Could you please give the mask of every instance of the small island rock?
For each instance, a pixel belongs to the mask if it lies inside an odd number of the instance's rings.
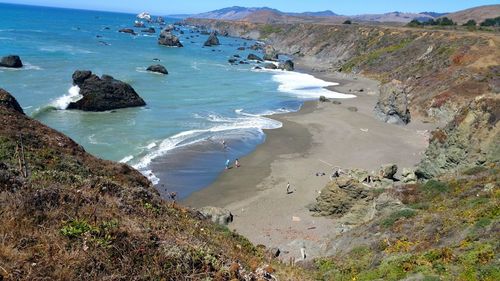
[[[147,71],[155,72],[164,74],[168,74],[168,72],[166,68],[162,65],[158,64],[154,65],[152,65],[147,68]]]

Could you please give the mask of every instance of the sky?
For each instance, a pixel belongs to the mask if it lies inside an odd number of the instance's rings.
[[[373,13],[384,13],[393,11],[410,12],[422,12],[426,11],[439,12],[452,12],[477,6],[493,4],[500,4],[500,0],[388,0],[384,1],[378,0],[367,0],[363,1],[359,0],[265,0],[188,0],[175,1],[159,0],[144,0],[140,1],[134,0],[26,0],[0,0],[0,2],[22,4],[57,7],[73,8],[95,10],[138,13],[144,11],[159,15],[176,14],[190,14],[199,13],[232,6],[257,7],[261,7],[265,6],[281,10],[287,12],[297,12],[331,10],[337,14],[350,15]]]

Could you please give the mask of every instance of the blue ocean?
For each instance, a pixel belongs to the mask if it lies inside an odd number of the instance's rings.
[[[321,95],[343,98],[348,97],[322,88],[334,84],[317,79],[310,75],[296,72],[254,70],[254,63],[230,65],[227,60],[235,54],[245,58],[252,50],[237,51],[237,47],[253,45],[252,41],[228,37],[219,37],[222,45],[213,47],[202,47],[208,36],[190,32],[189,27],[181,27],[185,34],[177,34],[185,48],[169,48],[156,44],[160,26],[150,25],[157,30],[156,34],[145,34],[136,28],[137,36],[117,32],[122,28],[132,28],[137,15],[118,13],[0,4],[0,56],[15,54],[20,56],[25,66],[20,69],[0,68],[0,86],[16,97],[27,115],[70,136],[89,152],[101,158],[127,163],[140,171],[154,182],[161,193],[176,191],[181,198],[212,183],[223,170],[226,159],[234,160],[249,153],[266,140],[264,130],[279,128],[283,124],[272,119],[272,115],[299,110],[304,100],[315,99]],[[131,85],[146,102],[148,106],[95,113],[65,109],[68,103],[79,98],[78,88],[72,85],[71,75],[77,69],[90,70],[99,75],[108,74]],[[164,65],[169,71],[168,76],[146,72],[147,66],[158,63]],[[165,18],[170,24],[178,20]]]

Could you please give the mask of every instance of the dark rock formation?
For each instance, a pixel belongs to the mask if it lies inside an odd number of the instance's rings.
[[[7,55],[9,56],[2,57],[2,58],[0,61],[0,66],[2,67],[15,68],[19,68],[23,67],[23,66],[22,62],[19,56],[15,55]]]
[[[324,96],[320,96],[319,99],[320,102],[327,102],[330,100],[328,99]]]
[[[220,45],[220,43],[217,37],[215,32],[211,32],[209,37],[205,43],[204,42],[204,46],[211,47],[209,46]]]
[[[267,63],[262,66],[266,69],[277,69],[277,66],[275,64],[271,63]]]
[[[247,48],[243,47],[238,47],[237,50],[242,51],[243,51]]]
[[[473,101],[469,105],[462,108],[457,114],[454,119],[450,122],[442,129],[438,129],[432,132],[429,145],[426,151],[424,158],[417,167],[416,174],[419,178],[424,178],[428,179],[441,174],[452,172],[457,172],[469,168],[479,166],[486,166],[490,164],[500,165],[500,128],[497,123],[500,119],[500,98],[494,95],[489,97],[483,97]]]
[[[133,35],[137,35],[133,29],[127,28],[122,28],[124,29],[120,29],[119,32],[122,33],[127,33]]]
[[[228,62],[232,64],[234,64],[238,61],[237,60],[236,58],[232,58],[228,59]]]
[[[254,54],[249,54],[247,57],[248,60],[263,61],[263,59],[258,56]]]
[[[158,44],[167,46],[172,47],[183,47],[183,46],[177,37],[171,33],[171,29],[167,28],[163,29],[161,33],[160,34],[158,41]]]
[[[158,64],[154,65],[152,65],[147,68],[147,71],[155,72],[164,74],[168,74],[168,72],[166,68],[162,65]]]
[[[156,30],[152,27],[147,28],[149,29],[145,29],[141,30],[141,32],[146,33],[156,33]]]
[[[293,61],[289,60],[287,60],[283,62],[280,62],[278,68],[284,70],[289,71],[293,71],[294,69],[294,65]]]
[[[4,90],[5,89],[0,88],[0,106],[17,111],[18,112],[24,114],[23,110],[17,101],[11,94]]]
[[[385,164],[384,166],[383,164],[379,170],[379,176],[383,178],[390,179],[394,179],[394,175],[397,173],[398,168],[396,164]]]
[[[395,80],[391,82],[383,85],[380,90],[380,95],[377,103],[374,110],[376,117],[381,120],[388,123],[404,125],[410,123],[410,114],[408,102],[407,95],[406,91],[402,82]]]
[[[68,105],[68,109],[77,109],[87,111],[103,111],[122,108],[131,107],[144,106],[145,102],[135,91],[129,84],[119,81],[108,75],[104,75],[100,78],[90,71],[75,71],[72,77],[73,79],[73,84],[79,86],[81,95],[84,96],[79,100]]]

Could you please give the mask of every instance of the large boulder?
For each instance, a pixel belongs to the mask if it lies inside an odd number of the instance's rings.
[[[167,28],[161,31],[158,41],[158,44],[171,47],[183,47],[183,46],[179,40],[179,38],[172,34],[169,29],[168,30]]]
[[[162,65],[158,64],[154,65],[152,65],[147,68],[147,71],[155,72],[163,74],[168,74],[168,72],[166,68]]]
[[[342,176],[337,178],[336,178],[321,190],[320,196],[316,198],[316,203],[310,204],[307,208],[316,215],[323,216],[331,216],[340,217],[346,214],[353,206],[373,199],[372,193],[364,187],[362,183],[348,176]]]
[[[394,179],[394,176],[397,172],[398,168],[396,164],[385,164],[381,166],[379,170],[379,176],[386,179]]]
[[[227,225],[231,222],[233,221],[233,216],[231,212],[229,210],[222,208],[208,206],[202,208],[198,210],[206,219],[210,219],[213,222],[222,225]]]
[[[407,93],[403,84],[403,83],[397,80],[393,80],[393,81],[385,84],[381,87],[378,101],[374,109],[375,114],[377,118],[383,121],[391,124],[395,124],[404,125],[410,123],[410,114],[408,102]]]
[[[217,37],[215,32],[211,32],[208,38],[204,44],[204,46],[211,47],[209,46],[220,45],[219,39]]]
[[[279,63],[278,68],[284,70],[289,71],[293,71],[294,69],[294,65],[293,61],[289,60],[285,60],[287,61],[281,62]]]
[[[264,49],[264,54],[263,59],[265,60],[274,61],[278,61],[279,54],[278,53],[271,45],[266,45]]]
[[[267,63],[262,66],[266,69],[269,69],[274,70],[278,68],[274,63]]]
[[[111,76],[103,74],[101,78],[89,71],[82,71],[76,70],[73,75],[73,84],[78,86],[80,90],[81,99],[68,105],[67,109],[77,109],[87,111],[103,111],[122,108],[144,106],[145,102],[129,84],[115,79]]]
[[[141,32],[145,33],[149,33],[153,34],[151,33],[156,33],[156,32],[155,28],[151,27],[149,27],[149,28],[141,30]]]
[[[15,68],[19,68],[23,67],[23,66],[22,62],[19,56],[15,55],[7,55],[9,56],[2,57],[2,58],[0,61],[0,66],[2,67]]]
[[[0,106],[12,110],[19,112],[19,113],[24,114],[23,110],[17,101],[11,94],[4,90],[5,89],[0,88]]]
[[[258,56],[254,54],[249,54],[247,57],[248,60],[261,61],[263,61],[263,59]]]

